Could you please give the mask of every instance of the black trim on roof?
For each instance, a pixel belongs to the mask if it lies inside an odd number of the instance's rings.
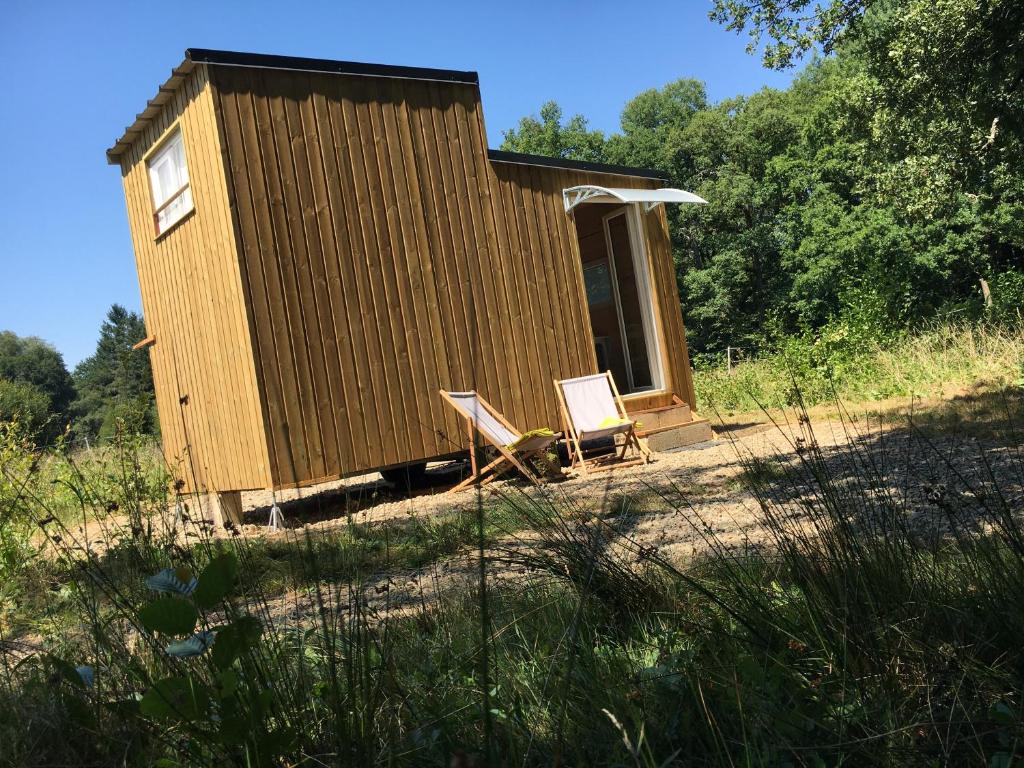
[[[242,66],[384,77],[438,81],[479,85],[479,78],[477,72],[364,63],[323,59],[191,48],[185,51],[186,59],[192,62],[219,65]]]
[[[491,161],[516,164],[541,166],[646,178],[662,181],[668,181],[667,175],[659,170],[574,160],[522,153],[489,149],[488,156]]]

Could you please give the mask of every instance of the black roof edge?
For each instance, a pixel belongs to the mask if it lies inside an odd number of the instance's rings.
[[[559,158],[515,152],[489,149],[488,156],[491,161],[517,164],[542,166],[646,178],[662,181],[668,181],[668,175],[658,170]]]
[[[185,50],[185,59],[197,63],[282,69],[342,74],[425,80],[480,85],[477,72],[377,64],[299,57],[194,48]]]

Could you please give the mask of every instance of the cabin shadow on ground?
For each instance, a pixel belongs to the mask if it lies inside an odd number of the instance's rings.
[[[739,473],[726,484],[707,486],[704,478],[727,469],[726,464],[704,465],[697,471],[681,465],[667,484],[653,485],[643,499],[609,492],[606,518],[619,534],[650,543],[651,531],[672,517],[684,519],[674,526],[674,535],[660,536],[661,544],[672,545],[716,542],[730,548],[760,547],[771,542],[765,523],[765,505],[789,532],[813,530],[813,516],[828,508],[841,509],[851,523],[877,534],[886,526],[909,524],[924,546],[930,546],[955,533],[982,530],[995,514],[1024,512],[1024,406],[1020,390],[997,392],[973,392],[925,408],[879,413],[845,411],[839,419],[805,422],[796,414],[777,424],[752,430],[756,422],[715,427],[720,436],[733,441]],[[755,435],[767,431],[775,440],[770,450],[755,450]]]
[[[348,517],[377,506],[448,491],[465,476],[468,470],[466,462],[455,460],[429,469],[420,477],[412,477],[407,485],[390,483],[378,476],[368,475],[366,480],[356,482],[325,490],[310,490],[307,495],[278,503],[285,520],[285,527],[295,527]],[[243,520],[245,524],[265,525],[270,515],[270,505],[259,505],[245,512]]]
[[[973,491],[1005,499],[1020,509],[1024,470],[1020,449],[1024,425],[1020,392],[974,392],[923,408],[873,413],[868,405],[845,411],[840,419],[814,420],[808,428],[794,413],[777,425],[752,420],[716,426],[720,441],[732,441],[735,450],[726,452],[720,462],[688,462],[684,457],[693,451],[680,451],[670,460],[655,461],[647,472],[620,476],[615,471],[569,482],[564,489],[567,509],[584,497],[588,505],[605,511],[621,534],[639,534],[666,516],[674,517],[672,541],[696,541],[700,517],[707,513],[712,531],[736,541],[758,537],[757,495],[797,516],[807,504],[821,501],[823,486],[848,496],[848,505],[866,517],[876,516],[879,501],[902,508],[907,516],[937,533],[950,531],[952,504],[965,524],[981,512]],[[280,503],[288,528],[347,518],[390,504],[445,492],[462,477],[466,466],[457,462],[433,469],[409,491],[378,480],[352,484]],[[265,526],[270,505],[262,505],[246,512],[245,523]],[[451,496],[453,509],[464,499]],[[471,503],[475,496],[470,492],[463,501]],[[722,473],[733,475],[723,482]]]

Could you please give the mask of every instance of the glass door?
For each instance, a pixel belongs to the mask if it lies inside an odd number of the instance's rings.
[[[614,294],[625,365],[626,381],[621,383],[629,393],[660,389],[660,369],[654,320],[653,302],[642,245],[636,228],[635,211],[628,207],[604,216],[604,226],[610,276]]]

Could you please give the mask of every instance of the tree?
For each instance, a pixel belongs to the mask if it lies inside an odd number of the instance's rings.
[[[54,347],[37,337],[20,337],[9,331],[2,331],[0,335],[0,379],[9,383],[5,388],[5,402],[12,407],[14,402],[22,402],[21,408],[37,415],[33,418],[41,432],[34,437],[42,442],[48,442],[58,435],[66,423],[72,401],[75,395],[74,385],[60,354]],[[45,398],[47,417],[40,421],[41,398]]]
[[[517,127],[503,132],[502,150],[560,158],[594,162],[604,161],[604,136],[602,132],[589,130],[586,119],[579,115],[572,116],[566,123],[562,122],[562,109],[556,102],[550,101],[541,106],[539,119],[533,116],[523,117]]]
[[[756,51],[765,35],[771,40],[764,48],[763,60],[766,67],[780,69],[789,67],[817,45],[821,46],[826,54],[832,53],[850,27],[856,24],[869,6],[875,4],[878,0],[831,0],[823,3],[819,0],[717,0],[708,17],[724,26],[728,29],[739,32],[748,31],[750,38],[747,50],[750,54]]]
[[[786,91],[771,90],[710,105],[702,83],[686,79],[640,93],[623,108],[620,132],[602,138],[600,160],[661,170],[673,186],[697,192],[709,206],[670,206],[667,212],[691,347],[696,354],[742,345],[749,351],[779,343],[786,334],[815,334],[832,323],[847,336],[884,335],[949,315],[1020,321],[1024,251],[1024,3],[1012,0],[717,0],[711,17],[733,29],[750,31],[754,48],[766,37],[765,63],[786,68],[813,50],[815,55]],[[505,137],[511,148],[563,157],[579,156],[582,141],[551,104],[539,120],[528,118]],[[980,279],[987,282],[994,303],[987,310],[980,289]],[[577,115],[571,126],[585,129],[586,121]]]
[[[765,63],[778,68],[789,66],[816,44],[836,53],[858,84],[849,102],[868,119],[855,127],[864,152],[860,156],[863,202],[904,231],[907,249],[898,263],[915,267],[910,284],[904,287],[915,316],[970,301],[981,277],[994,284],[1004,272],[1018,268],[1024,258],[1024,79],[1024,5],[1017,0],[837,0],[813,4],[808,0],[717,0],[711,17],[736,30],[749,30],[754,44],[764,34],[773,41],[765,50]],[[850,126],[843,126],[842,141],[851,142]]]
[[[621,133],[608,138],[607,156],[613,162],[631,166],[656,168],[668,171],[676,176],[686,175],[689,157],[681,146],[682,136],[691,119],[708,107],[706,88],[702,82],[692,79],[680,79],[659,89],[650,89],[640,93],[626,104],[620,116]]]
[[[147,353],[132,350],[133,345],[147,336],[142,317],[114,303],[102,324],[95,353],[75,367],[74,378],[79,395],[75,405],[75,433],[103,439],[113,435],[120,420],[130,431],[141,433],[153,432],[156,426],[154,389],[151,369]]]
[[[52,422],[55,416],[51,413],[51,399],[37,387],[22,381],[12,381],[0,378],[0,423],[17,422],[24,434],[36,440],[53,436],[54,431]]]

